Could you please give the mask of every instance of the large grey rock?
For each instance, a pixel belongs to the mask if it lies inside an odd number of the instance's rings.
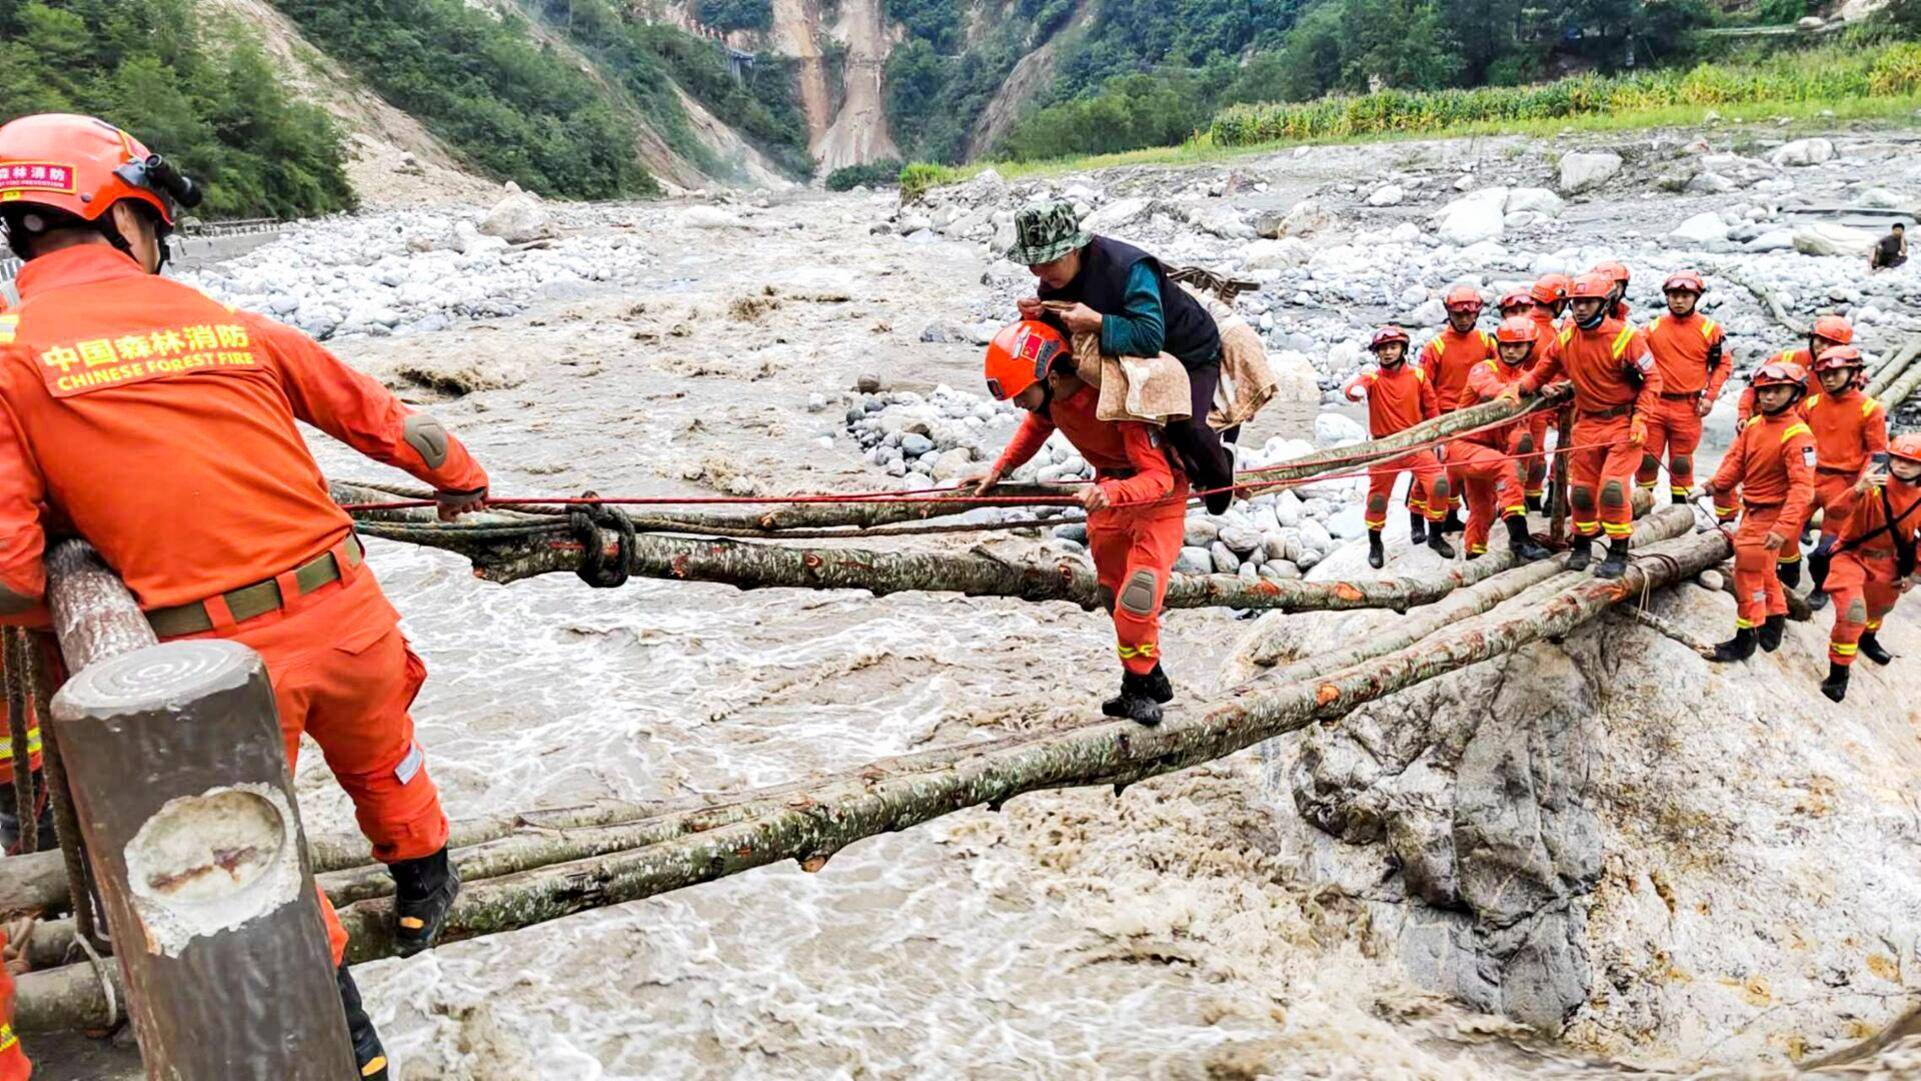
[[[1668,234],[1668,239],[1678,244],[1697,246],[1706,246],[1727,241],[1728,228],[1717,212],[1706,211],[1689,217]]]
[[[1213,572],[1214,568],[1209,550],[1204,547],[1187,546],[1181,549],[1174,568],[1179,573],[1195,575],[1205,575]]]
[[[1241,562],[1237,555],[1222,542],[1217,540],[1208,547],[1213,568],[1215,572],[1228,574],[1237,573]]]
[[[1205,517],[1196,516],[1186,519],[1184,528],[1183,543],[1189,547],[1204,549],[1220,536],[1220,523]]]
[[[1460,247],[1466,247],[1481,242],[1500,239],[1504,235],[1505,223],[1504,218],[1509,189],[1502,187],[1489,187],[1472,192],[1445,205],[1436,216],[1436,235],[1444,242]]]
[[[1604,185],[1621,171],[1623,162],[1619,155],[1609,152],[1576,152],[1564,155],[1561,160],[1558,181],[1561,192],[1571,195],[1586,192]]]
[[[1244,557],[1261,549],[1263,542],[1262,534],[1256,529],[1246,525],[1230,524],[1220,529],[1219,542],[1236,555]]]
[[[1867,231],[1829,222],[1812,222],[1799,226],[1793,233],[1794,250],[1805,255],[1828,256],[1866,257],[1878,238]]]
[[[1778,166],[1801,167],[1823,164],[1835,157],[1834,143],[1825,138],[1809,138],[1790,142],[1769,153],[1768,160]]]
[[[547,234],[551,215],[538,197],[526,192],[516,192],[498,201],[479,225],[481,234],[498,237],[510,243],[522,243],[541,238]]]
[[[1387,184],[1375,190],[1369,194],[1366,200],[1367,205],[1375,207],[1385,207],[1396,206],[1404,201],[1406,194],[1405,189],[1396,184]]]
[[[1544,188],[1515,188],[1510,191],[1504,209],[1507,214],[1534,213],[1550,218],[1559,217],[1564,207],[1564,200],[1552,190]]]
[[[1321,413],[1315,419],[1315,443],[1323,449],[1349,445],[1367,440],[1366,431],[1357,421],[1338,413]]]

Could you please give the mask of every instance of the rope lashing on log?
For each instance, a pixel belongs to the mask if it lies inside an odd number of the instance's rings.
[[[589,586],[602,589],[618,588],[628,582],[636,532],[634,524],[624,511],[595,502],[573,504],[569,512],[568,523],[572,534],[582,547],[582,560],[576,574]],[[616,537],[615,549],[610,557],[601,541],[602,528],[611,530]],[[589,491],[582,498],[598,499],[594,493]]]

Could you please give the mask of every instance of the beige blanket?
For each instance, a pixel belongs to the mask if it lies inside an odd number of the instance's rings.
[[[1078,376],[1099,390],[1097,416],[1104,421],[1129,420],[1158,424],[1191,416],[1191,389],[1186,371],[1177,359],[1165,353],[1153,358],[1105,356],[1100,351],[1097,333],[1076,333],[1072,344]],[[1218,325],[1223,349],[1220,381],[1206,422],[1221,431],[1250,421],[1276,394],[1277,386],[1259,334],[1228,305],[1187,285],[1182,285],[1207,309]],[[1058,313],[1073,305],[1052,301],[1046,307]]]

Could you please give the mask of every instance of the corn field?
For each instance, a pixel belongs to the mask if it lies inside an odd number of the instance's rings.
[[[1358,96],[1335,96],[1309,102],[1238,105],[1219,113],[1206,133],[1216,145],[1227,146],[1385,134],[1441,132],[1467,125],[1535,121],[1691,106],[1703,107],[1752,103],[1829,102],[1862,97],[1900,97],[1921,94],[1921,44],[1905,42],[1874,47],[1813,50],[1756,66],[1700,65],[1687,71],[1676,69],[1610,77],[1586,75],[1525,87],[1490,87],[1422,92],[1390,90]]]

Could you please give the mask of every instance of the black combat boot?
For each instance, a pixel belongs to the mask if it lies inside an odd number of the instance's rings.
[[[1464,532],[1465,526],[1458,508],[1450,507],[1444,521],[1436,528],[1443,533],[1457,533]]]
[[[1710,659],[1716,662],[1725,663],[1747,660],[1753,656],[1756,646],[1756,634],[1752,628],[1743,627],[1738,629],[1733,639],[1716,645]]]
[[[337,970],[337,981],[359,1076],[368,1081],[389,1081],[388,1062],[379,1037],[363,1006],[359,991],[344,962]]]
[[[1570,545],[1567,569],[1571,571],[1584,571],[1589,565],[1592,558],[1593,537],[1577,534]]]
[[[1597,577],[1605,579],[1619,579],[1624,575],[1628,565],[1629,543],[1626,537],[1611,539],[1605,558],[1595,571]]]
[[[1506,518],[1506,524],[1511,548],[1518,562],[1532,562],[1548,558],[1550,552],[1544,547],[1534,541],[1527,528],[1527,519],[1523,516],[1517,515]]]
[[[1171,682],[1158,662],[1154,669],[1144,677],[1146,691],[1156,702],[1164,705],[1173,699],[1174,693]]]
[[[1758,646],[1765,652],[1771,653],[1777,650],[1782,643],[1786,619],[1781,615],[1769,615],[1757,631]]]
[[[1150,677],[1124,671],[1119,696],[1104,701],[1102,708],[1104,715],[1117,718],[1125,718],[1147,726],[1157,725],[1162,719],[1162,707],[1153,697]]]
[[[1777,562],[1777,572],[1779,580],[1784,588],[1794,588],[1800,585],[1802,578],[1802,561],[1798,559],[1792,562]]]
[[[1878,665],[1887,667],[1895,657],[1879,643],[1875,631],[1866,631],[1859,641],[1858,648],[1859,655],[1866,657]]]
[[[1812,588],[1807,599],[1811,610],[1821,610],[1828,604],[1829,597],[1824,588],[1831,564],[1832,556],[1831,547],[1825,539],[1807,559]]]
[[[1420,545],[1425,543],[1427,539],[1427,524],[1424,515],[1418,512],[1410,512],[1410,542],[1415,545]]]
[[[1452,546],[1444,539],[1442,528],[1438,525],[1429,531],[1427,542],[1427,547],[1443,559],[1450,560],[1455,559],[1456,553]]]
[[[1385,556],[1381,530],[1370,530],[1368,534],[1369,548],[1367,560],[1371,568],[1380,569],[1384,566]]]
[[[1850,671],[1848,667],[1831,662],[1828,676],[1820,685],[1821,692],[1832,701],[1839,703],[1844,700],[1847,692]]]
[[[395,882],[396,943],[402,956],[410,956],[432,947],[446,921],[461,885],[457,870],[451,864],[447,847],[424,858],[401,861],[388,865]]]
[[[1531,513],[1544,513],[1544,500],[1542,495],[1534,494],[1530,494],[1525,497],[1525,503],[1527,510]]]

